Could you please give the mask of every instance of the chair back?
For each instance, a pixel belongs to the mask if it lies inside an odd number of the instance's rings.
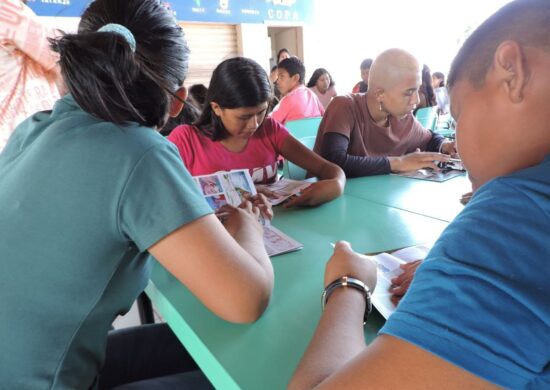
[[[430,130],[434,130],[436,126],[437,122],[437,105],[432,107],[426,107],[418,109],[415,114],[416,119],[418,120],[423,127]]]
[[[303,169],[297,165],[285,159],[283,163],[283,177],[290,179],[297,180],[302,180],[306,179],[307,172]],[[303,145],[312,150],[315,144],[316,136],[308,136],[298,139]]]
[[[311,118],[307,118],[291,121],[286,122],[284,126],[285,126],[294,137],[300,140],[304,137],[316,136],[322,117],[313,117]]]

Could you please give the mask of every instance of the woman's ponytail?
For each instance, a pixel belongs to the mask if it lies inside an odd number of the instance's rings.
[[[82,109],[103,120],[113,122],[121,125],[131,121],[146,126],[159,128],[163,126],[174,94],[182,85],[187,72],[188,50],[181,29],[170,14],[158,0],[94,0],[83,14],[78,34],[67,34],[52,41],[52,48],[60,54],[60,67],[68,89]]]

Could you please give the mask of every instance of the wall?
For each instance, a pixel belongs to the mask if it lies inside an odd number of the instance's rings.
[[[354,84],[360,80],[360,63],[365,58],[374,58],[383,50],[394,47],[404,48],[416,56],[420,62],[425,63],[434,71],[448,72],[451,61],[468,33],[489,16],[510,0],[463,0],[459,1],[419,0],[412,2],[407,2],[400,0],[388,0],[381,2],[341,0],[337,2],[319,0],[315,2],[313,22],[304,26],[304,56],[307,68],[313,70],[318,67],[324,67],[331,73],[336,82],[336,88],[339,93],[350,92]]]
[[[270,68],[269,64],[270,52],[270,42],[268,37],[267,26],[264,24],[241,24],[237,26],[237,40],[239,47],[239,55],[245,56],[258,62],[268,73]]]

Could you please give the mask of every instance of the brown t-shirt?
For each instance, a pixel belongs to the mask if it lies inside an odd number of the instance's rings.
[[[321,154],[322,145],[324,134],[331,132],[341,134],[349,139],[348,154],[354,156],[368,156],[372,157],[383,156],[398,156],[414,152],[418,148],[422,151],[426,150],[432,138],[432,132],[423,128],[411,113],[401,120],[390,116],[390,127],[379,127],[372,119],[367,107],[367,94],[350,94],[335,97],[327,108],[319,128],[314,148],[315,153]]]

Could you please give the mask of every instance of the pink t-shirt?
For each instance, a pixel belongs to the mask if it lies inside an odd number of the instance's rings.
[[[271,114],[272,118],[284,124],[288,121],[296,120],[306,118],[323,116],[325,109],[315,94],[308,88],[302,85],[293,90],[282,98],[278,105],[274,108]]]
[[[262,184],[273,182],[276,178],[277,170],[277,158],[281,153],[282,145],[290,133],[279,123],[270,118],[265,118],[264,122],[255,132],[244,149],[239,152],[232,152],[225,148],[221,142],[212,140],[201,132],[197,127],[190,125],[182,125],[175,128],[167,138],[177,146],[184,163],[190,173],[194,176],[210,174],[220,171],[227,171],[235,169],[249,169],[252,178],[255,183]]]
[[[331,101],[333,97],[337,96],[337,93],[334,86],[330,87],[324,94],[322,93],[318,90],[317,86],[310,87],[310,89],[314,92],[325,109],[326,109],[328,105]]]
[[[15,127],[26,118],[38,111],[49,110],[60,96],[56,83],[56,75],[52,72],[58,60],[58,55],[50,49],[47,37],[55,35],[52,30],[48,30],[40,24],[35,14],[20,0],[0,0],[0,7],[0,150],[2,150]]]

